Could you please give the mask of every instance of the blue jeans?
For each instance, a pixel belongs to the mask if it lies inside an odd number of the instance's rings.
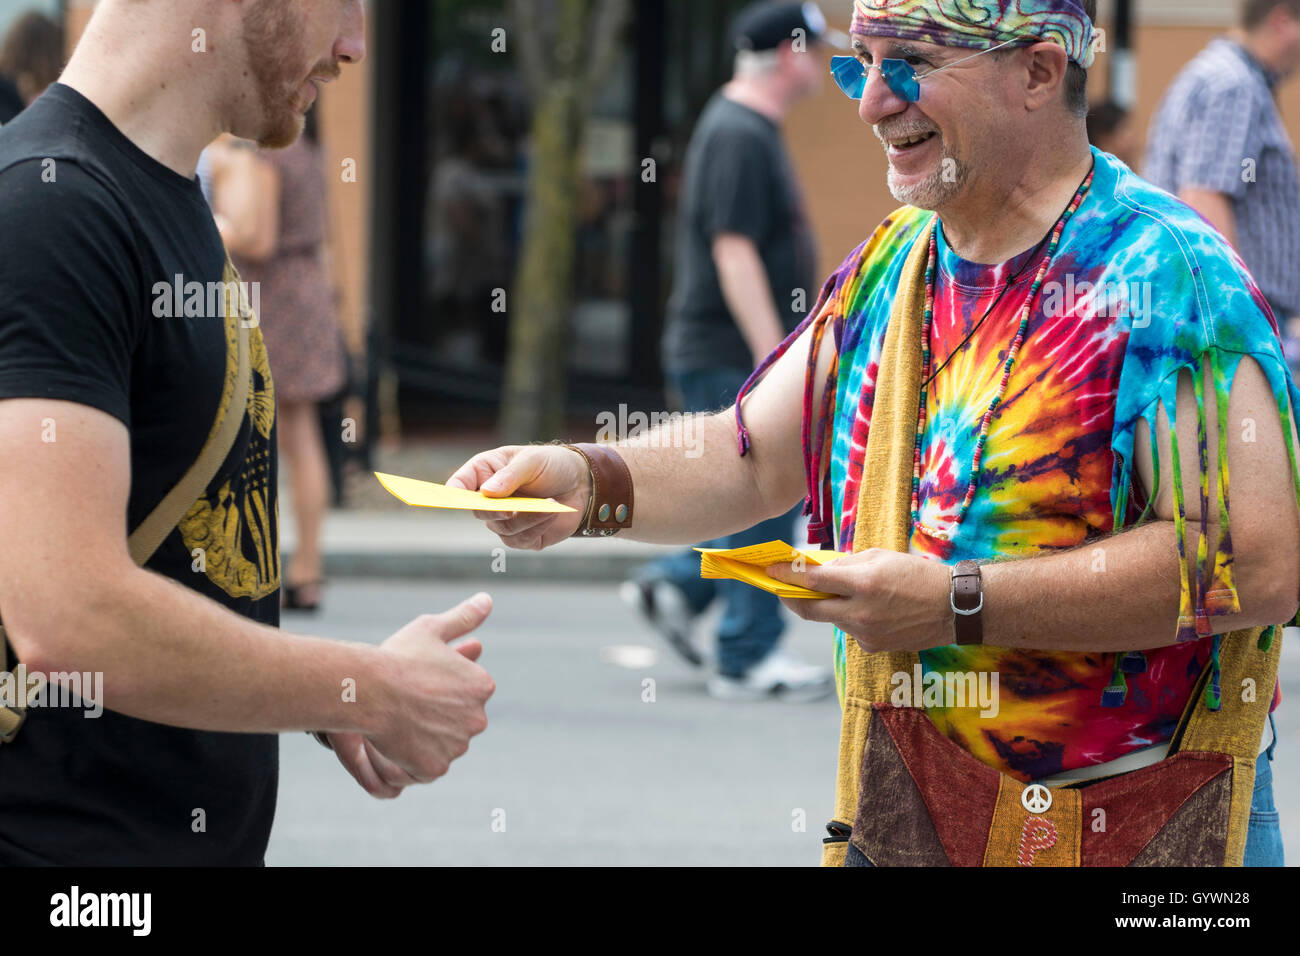
[[[1270,714],[1269,721],[1273,739],[1266,752],[1259,756],[1256,766],[1255,782],[1243,865],[1254,867],[1280,867],[1284,865],[1284,851],[1279,816],[1273,798],[1271,766],[1277,740],[1274,718]]]
[[[693,611],[701,614],[716,598],[725,601],[725,610],[717,632],[717,661],[719,673],[734,677],[742,676],[776,647],[785,628],[780,602],[775,596],[752,586],[729,580],[708,580],[700,578],[700,555],[692,550],[653,563],[642,571],[642,576],[665,578],[682,590]],[[669,378],[680,394],[687,412],[715,411],[732,406],[750,371],[738,367],[670,373]],[[790,542],[801,507],[797,506],[787,514],[763,521],[746,531],[701,544],[702,547],[737,548],[779,539]]]

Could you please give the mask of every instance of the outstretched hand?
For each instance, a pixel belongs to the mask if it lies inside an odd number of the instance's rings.
[[[458,469],[447,482],[447,486],[481,492],[488,497],[518,496],[548,498],[576,509],[572,512],[540,514],[529,514],[475,511],[475,515],[509,547],[521,550],[541,550],[572,536],[583,520],[592,493],[587,463],[579,453],[558,445],[506,446],[476,455]]]

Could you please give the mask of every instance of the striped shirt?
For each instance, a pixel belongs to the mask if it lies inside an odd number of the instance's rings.
[[[1144,174],[1147,179],[1173,194],[1188,186],[1221,192],[1231,198],[1235,213],[1238,250],[1280,320],[1300,315],[1300,179],[1294,150],[1273,97],[1280,76],[1262,65],[1236,41],[1223,37],[1212,40],[1176,77],[1158,107],[1150,128]]]

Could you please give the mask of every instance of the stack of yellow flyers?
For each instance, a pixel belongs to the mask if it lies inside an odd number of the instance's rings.
[[[838,552],[815,550],[799,550],[782,541],[773,541],[737,549],[718,549],[696,548],[701,554],[701,577],[707,579],[729,579],[741,581],[782,597],[812,599],[837,597],[832,594],[812,590],[801,586],[787,584],[769,576],[765,570],[766,566],[781,564],[796,566],[800,563],[821,566],[839,557]]]

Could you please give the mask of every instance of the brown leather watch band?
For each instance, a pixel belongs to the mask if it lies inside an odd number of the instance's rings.
[[[950,603],[954,616],[955,643],[959,645],[977,645],[983,643],[982,613],[983,602],[982,579],[979,564],[971,560],[964,560],[957,563],[952,570],[951,580]]]
[[[632,526],[634,498],[631,474],[621,456],[610,446],[586,443],[565,446],[581,454],[587,462],[592,482],[592,492],[587,513],[573,537],[607,537]]]

